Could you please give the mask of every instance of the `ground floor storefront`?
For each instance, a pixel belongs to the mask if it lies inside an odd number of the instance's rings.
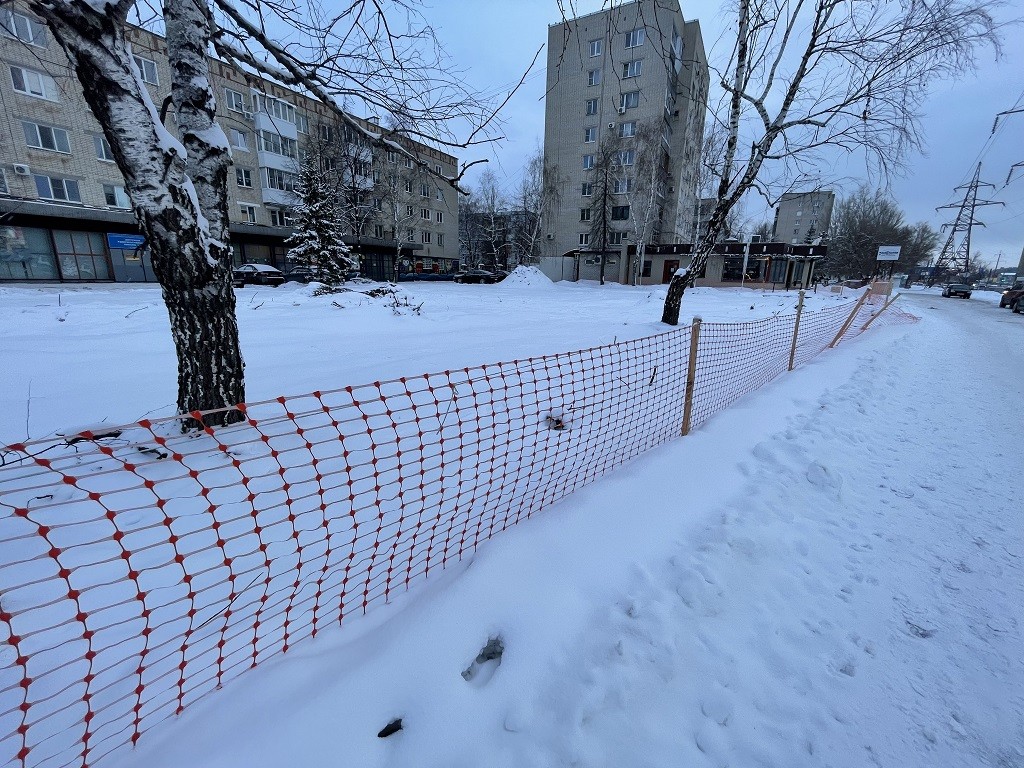
[[[127,212],[51,205],[22,201],[0,200],[0,281],[35,282],[155,282],[156,278],[144,238],[137,228],[134,216]],[[360,261],[360,275],[374,280],[393,281],[408,275],[448,275],[458,271],[458,258],[427,257],[420,254],[421,245],[368,238],[344,238]],[[233,264],[262,263],[288,272],[294,265],[288,257],[289,245],[285,243],[292,229],[233,223],[230,228]]]

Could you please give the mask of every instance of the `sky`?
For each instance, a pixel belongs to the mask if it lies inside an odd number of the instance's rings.
[[[996,185],[982,192],[1006,205],[980,209],[976,217],[987,226],[974,228],[972,249],[991,265],[1016,266],[1024,241],[1024,167],[1018,169],[1009,185],[1005,183],[1012,164],[1024,161],[1024,113],[1002,119],[996,135],[991,134],[995,114],[1024,103],[1024,27],[1004,31],[1004,52],[998,61],[990,50],[979,57],[977,70],[956,82],[937,83],[926,103],[923,124],[926,153],[910,156],[906,175],[892,180],[889,189],[910,222],[925,221],[937,228],[954,218],[956,211],[935,211],[936,207],[962,200],[963,193],[953,189],[971,178],[978,159],[982,160],[982,180]],[[538,49],[545,44],[548,25],[561,19],[556,0],[479,0],[470,4],[453,0],[428,0],[424,13],[469,85],[485,93],[506,92],[518,82]],[[523,86],[504,109],[503,140],[490,146],[458,152],[461,162],[487,158],[487,165],[471,169],[467,176],[472,185],[484,168],[491,168],[507,191],[515,190],[527,155],[543,144],[545,50]],[[685,18],[700,20],[709,59],[713,62],[727,53],[719,42],[728,23],[719,0],[680,3]],[[868,177],[862,162],[853,156],[822,172],[822,181],[842,196]],[[602,8],[602,0],[565,0],[580,15]],[[744,213],[755,221],[772,218],[758,201],[750,200]],[[1009,5],[1000,10],[1002,21],[1022,15],[1020,7]]]

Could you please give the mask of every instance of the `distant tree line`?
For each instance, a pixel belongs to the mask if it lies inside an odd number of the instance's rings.
[[[839,200],[833,210],[831,227],[827,241],[828,254],[817,269],[820,274],[834,278],[856,278],[872,276],[878,267],[877,260],[879,245],[899,245],[901,249],[899,261],[887,263],[896,272],[906,272],[931,258],[938,248],[940,236],[929,224],[922,222],[908,224],[900,207],[885,191],[862,185],[852,194]]]

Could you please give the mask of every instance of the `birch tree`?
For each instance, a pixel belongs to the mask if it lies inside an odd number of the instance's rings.
[[[634,162],[631,173],[625,175],[620,186],[629,205],[629,221],[632,238],[636,249],[636,257],[630,276],[630,284],[638,284],[646,247],[649,241],[659,239],[661,221],[666,189],[670,177],[668,153],[663,149],[661,126],[656,122],[643,122],[638,125],[634,136],[628,141],[634,149]]]
[[[226,184],[231,155],[223,132],[215,121],[216,100],[211,83],[209,52],[254,74],[301,90],[328,106],[334,118],[373,144],[383,145],[412,160],[427,173],[433,173],[429,163],[416,157],[399,138],[408,137],[455,149],[487,141],[496,114],[464,87],[459,73],[447,62],[430,28],[418,13],[416,0],[348,0],[330,10],[291,2],[236,0],[166,0],[154,21],[164,28],[172,77],[170,98],[161,108],[174,116],[178,137],[166,130],[134,60],[126,32],[129,18],[138,19],[149,10],[134,0],[27,0],[29,8],[45,22],[66,56],[122,174],[140,228],[147,239],[153,265],[168,310],[178,364],[178,412],[226,408],[244,400],[244,378],[231,281]],[[346,101],[364,106],[369,113],[396,117],[397,133],[364,128],[338,105]],[[207,424],[225,423],[241,417],[234,409],[204,419]],[[461,136],[453,133],[456,120],[467,129]],[[443,182],[457,186],[459,178],[445,178]]]
[[[997,26],[991,14],[992,0],[905,0],[890,3],[854,0],[736,0],[736,33],[729,58],[718,79],[725,98],[716,118],[725,126],[727,139],[718,167],[717,204],[695,247],[692,263],[672,276],[661,321],[676,326],[685,290],[705,267],[717,236],[732,209],[751,189],[772,201],[772,193],[761,171],[769,164],[777,177],[793,178],[822,164],[831,152],[861,152],[875,172],[885,175],[903,170],[909,152],[921,149],[920,115],[931,84],[956,77],[973,68],[977,54],[988,47],[998,50]]]

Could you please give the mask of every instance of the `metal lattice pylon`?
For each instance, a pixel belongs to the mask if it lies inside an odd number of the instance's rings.
[[[970,183],[956,187],[957,191],[964,191],[964,198],[960,203],[941,206],[935,210],[957,208],[958,212],[954,221],[943,225],[942,230],[950,229],[949,236],[936,262],[932,276],[933,280],[947,274],[962,275],[970,271],[970,251],[972,230],[973,226],[985,226],[983,222],[976,220],[974,215],[977,207],[996,204],[1005,205],[998,201],[978,199],[978,191],[981,186],[995,188],[992,184],[980,181],[980,161]]]

